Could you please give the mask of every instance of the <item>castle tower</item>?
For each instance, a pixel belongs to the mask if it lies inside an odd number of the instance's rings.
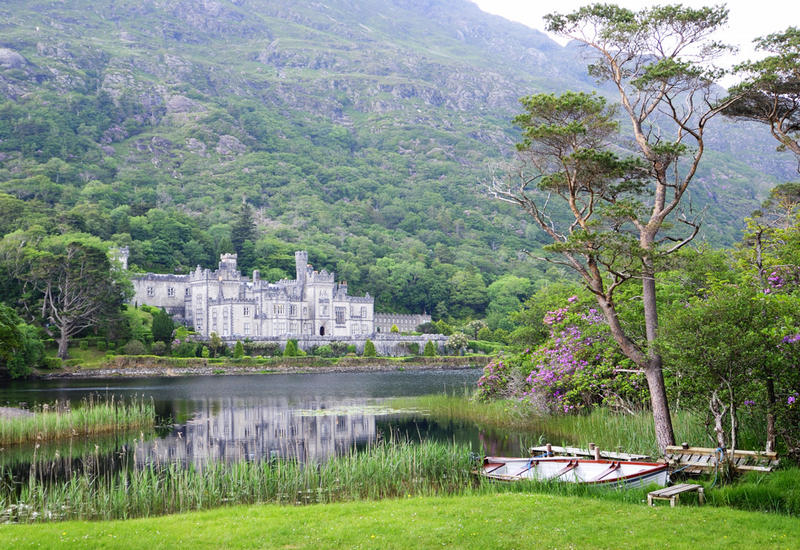
[[[308,264],[308,255],[307,251],[296,251],[295,254],[296,274],[296,278],[298,285],[301,289],[304,288],[306,281],[306,276]]]
[[[127,271],[128,267],[129,247],[125,246],[119,248],[118,255],[118,260],[120,261],[122,270]]]
[[[308,255],[307,251],[296,251],[295,254],[296,274],[297,288],[300,300],[305,300],[305,289],[308,267]]]

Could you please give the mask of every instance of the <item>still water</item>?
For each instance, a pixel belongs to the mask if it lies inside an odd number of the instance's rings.
[[[201,467],[210,461],[264,460],[278,458],[293,458],[305,462],[318,462],[389,438],[445,440],[471,445],[476,452],[484,448],[494,454],[519,454],[526,443],[519,436],[481,431],[475,425],[437,420],[420,411],[402,411],[390,408],[388,398],[441,393],[463,393],[472,389],[481,373],[479,369],[463,370],[304,374],[162,378],[63,380],[12,383],[0,390],[0,405],[16,406],[21,403],[30,407],[59,400],[76,403],[89,396],[153,399],[161,426],[154,434],[126,434],[88,441],[79,440],[26,448],[0,449],[0,462],[22,472],[32,462],[34,450],[40,460],[62,463],[87,454],[110,457],[123,453],[132,458],[135,465],[174,462]]]

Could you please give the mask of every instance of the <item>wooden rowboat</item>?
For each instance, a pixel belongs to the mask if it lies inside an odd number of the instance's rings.
[[[513,458],[501,457],[486,457],[481,468],[476,473],[491,480],[506,481],[535,480],[546,481],[550,480],[595,485],[621,486],[626,488],[643,487],[653,484],[665,486],[668,480],[668,465],[664,463],[602,460],[594,460],[564,457]]]

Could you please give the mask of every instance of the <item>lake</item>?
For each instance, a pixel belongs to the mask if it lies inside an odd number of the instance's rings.
[[[437,421],[421,411],[402,411],[389,408],[388,398],[441,393],[462,393],[472,390],[482,371],[478,369],[461,370],[400,371],[382,372],[113,379],[69,379],[12,382],[0,390],[0,405],[16,406],[21,403],[30,407],[59,400],[77,403],[89,396],[153,399],[161,426],[152,434],[119,434],[89,441],[84,439],[0,450],[0,461],[23,477],[36,454],[36,462],[46,462],[54,474],[80,466],[88,455],[94,455],[94,463],[105,463],[107,468],[138,467],[147,464],[172,462],[199,467],[210,461],[294,459],[304,462],[318,462],[388,439],[445,440],[468,444],[477,452],[486,447],[496,454],[519,454],[524,446],[517,436],[483,431],[470,424]],[[125,466],[119,464],[123,455]]]

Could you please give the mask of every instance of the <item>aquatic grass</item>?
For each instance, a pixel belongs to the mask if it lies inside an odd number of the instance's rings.
[[[755,511],[778,513],[800,516],[800,468],[793,467],[771,473],[749,472],[733,483],[710,490],[706,489],[707,501],[711,504]]]
[[[605,449],[656,456],[660,454],[656,442],[652,416],[648,410],[634,414],[616,413],[602,407],[594,408],[589,413],[556,415],[541,414],[524,402],[512,400],[498,400],[487,402],[476,401],[465,391],[463,395],[448,395],[440,394],[390,399],[389,405],[399,408],[424,410],[435,420],[471,422],[483,427],[531,434],[531,439],[556,444],[588,447],[589,443],[594,443]],[[687,411],[673,411],[673,417],[676,439],[700,446],[709,442],[707,431],[701,419]]]
[[[164,465],[148,464],[139,469],[125,469],[112,473],[102,473],[87,466],[64,482],[54,483],[35,475],[22,484],[0,483],[0,520],[22,522],[71,519],[114,519],[160,515],[229,505],[269,502],[284,504],[325,503],[354,500],[464,493],[475,481],[470,472],[474,465],[468,448],[452,444],[438,443],[385,442],[359,452],[354,450],[319,464],[305,464],[292,460],[229,463],[213,462],[201,466],[172,463]],[[0,479],[9,479],[7,473],[1,473]]]
[[[135,429],[149,429],[154,426],[156,417],[154,402],[144,398],[125,400],[113,397],[106,399],[92,397],[83,400],[79,406],[71,408],[59,403],[52,407],[44,405],[32,415],[9,418],[0,418],[0,445],[12,445],[76,437],[90,436],[112,432]]]

